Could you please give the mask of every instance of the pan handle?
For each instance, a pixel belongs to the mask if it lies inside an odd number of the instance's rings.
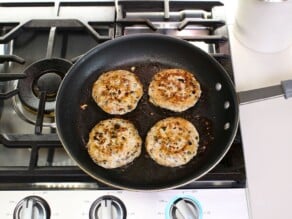
[[[281,84],[268,87],[239,92],[237,93],[238,99],[240,104],[246,104],[254,102],[256,102],[264,100],[283,96],[287,99],[291,97],[292,97],[292,80],[286,80],[281,82]]]

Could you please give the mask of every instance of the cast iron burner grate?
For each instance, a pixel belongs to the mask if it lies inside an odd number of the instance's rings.
[[[224,19],[218,18],[214,15],[217,8],[224,7],[220,1],[170,1],[167,6],[165,1],[134,1],[130,0],[124,1],[120,0],[116,6],[114,1],[62,3],[51,4],[45,3],[1,3],[0,7],[53,7],[56,14],[50,19],[28,19],[17,22],[0,21],[0,44],[14,46],[13,54],[6,54],[0,55],[0,64],[11,64],[8,72],[0,73],[0,85],[16,80],[20,85],[31,77],[23,71],[31,64],[44,59],[62,58],[69,63],[74,63],[85,52],[93,46],[123,35],[139,33],[149,33],[172,34],[191,43],[203,45],[208,51],[225,69],[233,80],[232,60],[231,60],[227,30]],[[97,183],[100,188],[108,188],[87,175],[75,165],[55,166],[53,164],[56,149],[63,148],[55,129],[53,115],[49,133],[42,133],[45,126],[44,119],[49,111],[53,111],[53,104],[49,110],[45,106],[54,101],[56,90],[64,74],[53,72],[49,69],[35,78],[30,95],[34,95],[33,103],[22,101],[35,111],[35,121],[30,121],[34,127],[34,131],[27,134],[0,132],[0,143],[8,149],[27,148],[30,152],[29,162],[27,166],[9,167],[0,167],[0,184],[19,183],[81,182],[88,183]],[[226,187],[245,187],[245,172],[240,131],[238,131],[233,145],[222,161],[210,172],[198,180],[186,186],[191,188]],[[114,19],[108,21],[73,19],[63,18],[59,13],[63,7],[83,7],[116,7]],[[33,51],[31,56],[27,56],[19,49],[25,41],[37,35],[46,36],[46,45],[39,45],[38,49],[43,49],[43,57],[36,56]],[[70,36],[76,34],[76,38],[87,34],[92,41],[82,42],[86,45],[82,52],[69,52]],[[22,99],[20,93],[25,85],[8,91],[1,89],[0,98],[0,112],[5,106],[4,102],[18,96]],[[47,149],[45,166],[38,164],[41,149]],[[46,83],[41,79],[47,75],[54,76],[44,79]],[[45,84],[49,81],[54,83]],[[2,118],[0,116],[0,127]]]

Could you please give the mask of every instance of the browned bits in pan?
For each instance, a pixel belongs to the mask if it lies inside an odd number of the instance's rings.
[[[80,109],[83,110],[85,110],[88,106],[88,104],[82,104],[81,106],[80,104]]]

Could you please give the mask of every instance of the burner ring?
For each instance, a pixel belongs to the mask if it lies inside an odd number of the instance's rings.
[[[32,64],[25,69],[23,73],[27,75],[26,79],[21,79],[18,83],[19,97],[22,103],[29,108],[35,111],[39,110],[38,109],[39,103],[39,96],[42,91],[47,91],[47,101],[45,107],[45,112],[49,113],[55,110],[56,98],[57,91],[60,84],[63,78],[69,69],[72,65],[72,63],[64,59],[53,58],[51,59],[44,59],[36,62]]]

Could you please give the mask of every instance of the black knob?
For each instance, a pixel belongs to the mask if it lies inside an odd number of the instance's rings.
[[[47,202],[42,198],[38,196],[28,196],[21,200],[17,205],[14,210],[13,218],[16,219],[49,219],[50,217],[50,208]]]
[[[90,208],[89,217],[91,219],[126,219],[126,210],[125,206],[121,200],[114,196],[107,195],[101,197],[94,201]]]

